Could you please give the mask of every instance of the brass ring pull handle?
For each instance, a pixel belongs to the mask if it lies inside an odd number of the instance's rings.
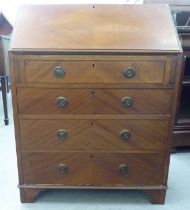
[[[64,140],[66,140],[68,136],[68,134],[67,130],[61,129],[59,131],[58,129],[57,136],[58,138],[63,141]]]
[[[66,174],[69,170],[68,166],[64,164],[59,164],[58,166],[58,170],[60,174]]]
[[[60,78],[64,77],[65,76],[65,72],[64,68],[63,68],[59,66],[57,66],[56,68],[55,66],[54,73],[55,77]]]
[[[125,141],[127,141],[131,138],[131,134],[129,130],[122,130],[120,133],[120,137]]]
[[[57,97],[56,100],[56,105],[60,108],[66,107],[68,104],[68,102],[66,98],[64,97]]]
[[[122,98],[122,104],[126,107],[131,107],[133,105],[133,101],[132,97],[126,96]]]
[[[135,68],[131,67],[127,67],[125,68],[124,68],[123,72],[122,70],[124,77],[125,77],[129,79],[130,78],[134,77],[136,73],[136,72]]]
[[[125,164],[120,164],[117,169],[118,173],[121,175],[126,175],[128,172],[128,166]]]

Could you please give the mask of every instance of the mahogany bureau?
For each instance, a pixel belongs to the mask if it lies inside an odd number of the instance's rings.
[[[172,130],[175,119],[176,104],[180,82],[181,56],[182,51],[168,6],[162,5],[46,5],[34,6],[23,6],[20,11],[14,31],[9,55],[10,59],[16,142],[18,165],[20,194],[22,202],[33,202],[37,192],[45,189],[68,188],[115,189],[136,189],[145,190],[150,196],[152,203],[164,203],[167,184]]]

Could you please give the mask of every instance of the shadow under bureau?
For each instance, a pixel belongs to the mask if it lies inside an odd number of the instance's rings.
[[[180,82],[181,56],[181,49],[170,12],[167,6],[161,5],[71,5],[48,5],[38,6],[22,6],[15,28],[9,55],[11,70],[15,128],[20,192],[22,202],[33,202],[37,192],[45,189],[68,188],[117,189],[138,189],[145,190],[150,196],[152,203],[164,203],[167,183],[172,131],[175,118],[176,104]]]

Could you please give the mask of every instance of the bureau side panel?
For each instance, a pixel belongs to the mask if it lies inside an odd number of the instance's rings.
[[[13,55],[10,51],[9,54],[9,64],[11,79],[11,84],[12,98],[13,112],[14,122],[15,134],[16,146],[17,160],[19,179],[19,184],[22,184],[23,182],[23,178],[22,161],[21,148],[20,133],[19,118],[18,103],[17,94],[16,83],[19,83],[20,81],[19,63],[15,58],[14,53]]]

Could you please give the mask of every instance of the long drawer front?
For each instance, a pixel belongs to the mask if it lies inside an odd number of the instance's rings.
[[[66,89],[30,88],[17,88],[18,103],[19,113],[29,115],[36,114],[40,115],[51,114],[58,114],[56,115],[65,114],[86,114],[109,115],[116,115],[120,114],[129,115],[167,115],[171,112],[170,108],[171,104],[172,90],[170,89]]]
[[[65,152],[61,153],[26,153],[22,154],[23,165],[24,183],[27,184],[61,184],[66,185],[89,186],[126,186],[161,185],[162,183],[166,155],[158,153],[140,153],[134,154],[118,153],[80,153],[74,152],[72,153]]]
[[[127,83],[158,84],[162,84],[164,80],[165,73],[166,67],[166,60],[155,56],[155,60],[150,59],[144,60],[126,60],[112,60],[100,61],[96,60],[92,61],[85,60],[76,61],[78,60],[66,61],[68,60],[63,61],[51,60],[52,61],[38,60],[25,60],[25,74],[26,82],[31,83],[79,83],[77,84],[83,83],[87,84],[88,83],[120,83],[124,84]]]
[[[146,150],[151,149],[163,149],[168,147],[168,138],[169,120],[21,120],[20,123],[21,141],[21,145],[23,149],[40,149],[44,150],[48,149],[52,150],[52,148],[57,150],[66,149],[127,149],[135,149],[133,150],[144,149]]]

